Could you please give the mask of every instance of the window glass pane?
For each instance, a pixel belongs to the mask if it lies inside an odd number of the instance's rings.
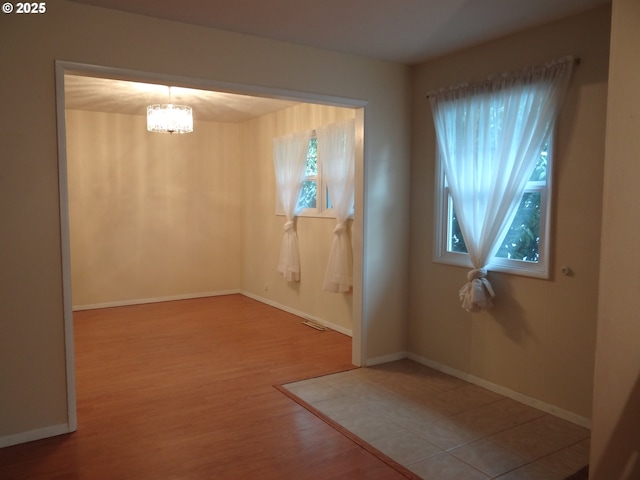
[[[532,262],[538,262],[539,256],[541,194],[538,190],[524,194],[513,222],[495,257]],[[447,246],[447,251],[459,253],[468,253],[456,216],[450,196],[449,198],[449,216]],[[547,178],[547,173],[549,149],[549,142],[545,142],[529,182],[545,182]]]
[[[524,194],[513,222],[496,255],[498,257],[533,262],[538,262],[539,256],[538,250],[540,237],[540,214],[541,194],[537,190],[536,192],[528,192]]]
[[[448,232],[450,232],[448,242],[448,251],[460,253],[468,253],[466,245],[463,238],[459,224],[456,217],[455,211],[453,208],[453,202],[451,201],[451,197],[449,197],[449,210],[451,213],[450,226],[449,224]]]
[[[305,181],[302,186],[298,204],[299,208],[316,208],[316,183],[315,179]]]
[[[313,176],[317,175],[317,138],[311,138],[309,144],[307,159],[306,165],[305,176]]]
[[[528,192],[524,194],[513,222],[504,239],[496,255],[498,257],[524,261],[537,262],[539,258],[540,220],[541,194],[537,192]],[[448,240],[448,251],[460,253],[468,253],[452,204],[449,210],[452,212],[449,229],[450,234]]]
[[[545,143],[541,151],[539,158],[532,174],[529,181],[546,181],[547,171],[548,149],[548,143]]]
[[[315,137],[310,139],[307,154],[305,173],[306,180],[303,182],[300,195],[298,202],[298,207],[302,209],[315,209],[317,205],[316,196],[317,198],[317,188],[316,183],[318,163],[317,162],[317,140]]]

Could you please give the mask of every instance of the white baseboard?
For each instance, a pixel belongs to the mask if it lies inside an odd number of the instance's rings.
[[[127,300],[84,305],[77,305],[73,306],[73,311],[77,311],[97,309],[153,303],[180,300],[210,297],[234,294],[240,294],[300,317],[306,319],[315,321],[333,330],[351,337],[352,331],[341,326],[320,318],[292,308],[245,291],[239,290],[230,290],[210,292],[195,293],[160,297]]]
[[[139,299],[134,299],[119,301],[85,305],[77,305],[73,306],[73,311],[107,308],[123,306],[138,305],[142,304],[162,302],[180,300],[201,298],[234,294],[242,293],[239,289],[235,290],[229,290],[209,292],[193,293],[169,296],[149,298]]]
[[[558,417],[585,428],[591,429],[591,420],[560,408],[496,384],[487,381],[475,376],[455,369],[435,361],[410,353],[409,352],[408,358],[431,368],[481,387],[542,411]]]
[[[20,433],[11,435],[3,436],[0,437],[0,448],[2,448],[55,436],[70,433],[75,430],[70,429],[68,424],[61,424]]]
[[[347,329],[339,325],[334,324],[328,321],[303,312],[259,296],[246,291],[240,291],[241,294],[260,302],[279,309],[308,320],[312,320],[330,329],[351,337],[352,337],[352,330]]]
[[[382,364],[391,362],[407,358],[409,354],[403,351],[401,352],[397,352],[377,357],[371,358],[365,360],[365,366],[369,367]]]

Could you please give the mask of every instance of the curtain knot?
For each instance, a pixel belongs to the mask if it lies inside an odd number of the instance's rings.
[[[334,234],[338,234],[338,235],[344,232],[346,228],[346,222],[339,222],[335,227],[333,231]]]
[[[486,269],[482,268],[472,270],[467,274],[468,282],[459,292],[459,297],[462,302],[462,307],[471,312],[478,312],[489,308],[493,305],[491,299],[495,297],[495,293],[490,283],[486,277],[487,273]]]
[[[471,282],[477,279],[481,279],[485,278],[487,274],[487,270],[483,268],[479,268],[481,269],[474,269],[468,272],[467,277],[468,281]]]
[[[294,226],[294,222],[293,220],[289,220],[284,224],[284,228],[283,226],[285,232],[293,231]]]

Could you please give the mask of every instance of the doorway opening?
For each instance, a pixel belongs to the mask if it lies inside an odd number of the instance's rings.
[[[77,429],[72,310],[239,292],[297,314],[309,313],[285,303],[277,294],[290,287],[298,298],[305,293],[303,286],[286,286],[252,265],[249,254],[244,263],[250,266],[240,271],[239,277],[229,283],[229,276],[237,275],[234,265],[229,265],[230,252],[242,246],[251,249],[251,242],[241,233],[261,223],[238,209],[238,188],[252,199],[251,209],[270,213],[269,224],[283,223],[274,213],[274,200],[261,197],[262,187],[254,188],[265,172],[254,172],[245,161],[241,168],[229,161],[242,143],[262,141],[262,155],[275,132],[282,132],[283,123],[293,128],[306,113],[313,120],[351,114],[356,120],[356,204],[362,199],[364,103],[258,87],[221,83],[202,79],[184,78],[63,62],[56,62],[61,233],[69,430]],[[207,131],[201,137],[221,139],[215,145],[188,135],[155,134],[144,131],[128,134],[125,139],[117,133],[122,131],[136,131],[146,120],[140,115],[140,106],[150,102],[143,92],[125,91],[118,88],[173,85],[197,92],[202,97],[190,99],[204,109],[219,110],[200,121],[194,107],[195,127]],[[355,365],[362,365],[361,315],[362,205],[356,205],[353,227],[354,288],[346,303],[344,294],[335,294],[350,312],[351,328],[336,325],[338,331],[352,335],[352,357]],[[201,272],[184,282],[184,273],[201,264],[218,265],[222,258],[228,271],[218,279]],[[158,281],[137,283],[142,289],[133,293],[124,281],[132,272],[145,273]],[[112,275],[91,275],[92,281],[74,281],[74,277],[88,279],[82,268],[95,270],[106,265]],[[317,235],[318,223],[305,218],[298,225]],[[230,188],[236,196],[232,200],[219,198],[221,189]],[[190,162],[194,158],[208,158],[210,168],[218,168],[218,176],[206,170],[207,162]],[[133,155],[143,159],[140,165],[127,165],[126,159]],[[177,288],[172,283],[171,273],[188,285]],[[201,222],[206,213],[218,215],[213,222]],[[279,112],[294,110],[294,120]],[[174,263],[173,267],[156,260],[161,257]],[[264,242],[265,234],[248,235]],[[213,185],[201,182],[206,178],[219,182]],[[207,258],[194,254],[198,246]],[[145,135],[154,136],[152,143],[144,141]],[[140,251],[157,249],[142,257]],[[222,160],[216,167],[211,167],[214,159]],[[217,249],[205,243],[217,243]],[[100,195],[89,189],[99,188]]]

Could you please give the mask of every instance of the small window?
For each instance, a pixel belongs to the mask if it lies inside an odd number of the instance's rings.
[[[325,178],[322,172],[322,168],[318,161],[317,148],[317,139],[314,133],[309,143],[305,173],[305,179],[303,184],[298,202],[298,206],[301,210],[298,216],[332,216],[330,201]]]
[[[552,155],[551,141],[546,141],[542,149],[535,168],[528,182],[515,217],[500,246],[491,264],[491,270],[544,278],[548,277],[548,259],[549,241],[548,234]],[[442,166],[437,160],[437,177],[435,262],[472,267],[457,219]]]

